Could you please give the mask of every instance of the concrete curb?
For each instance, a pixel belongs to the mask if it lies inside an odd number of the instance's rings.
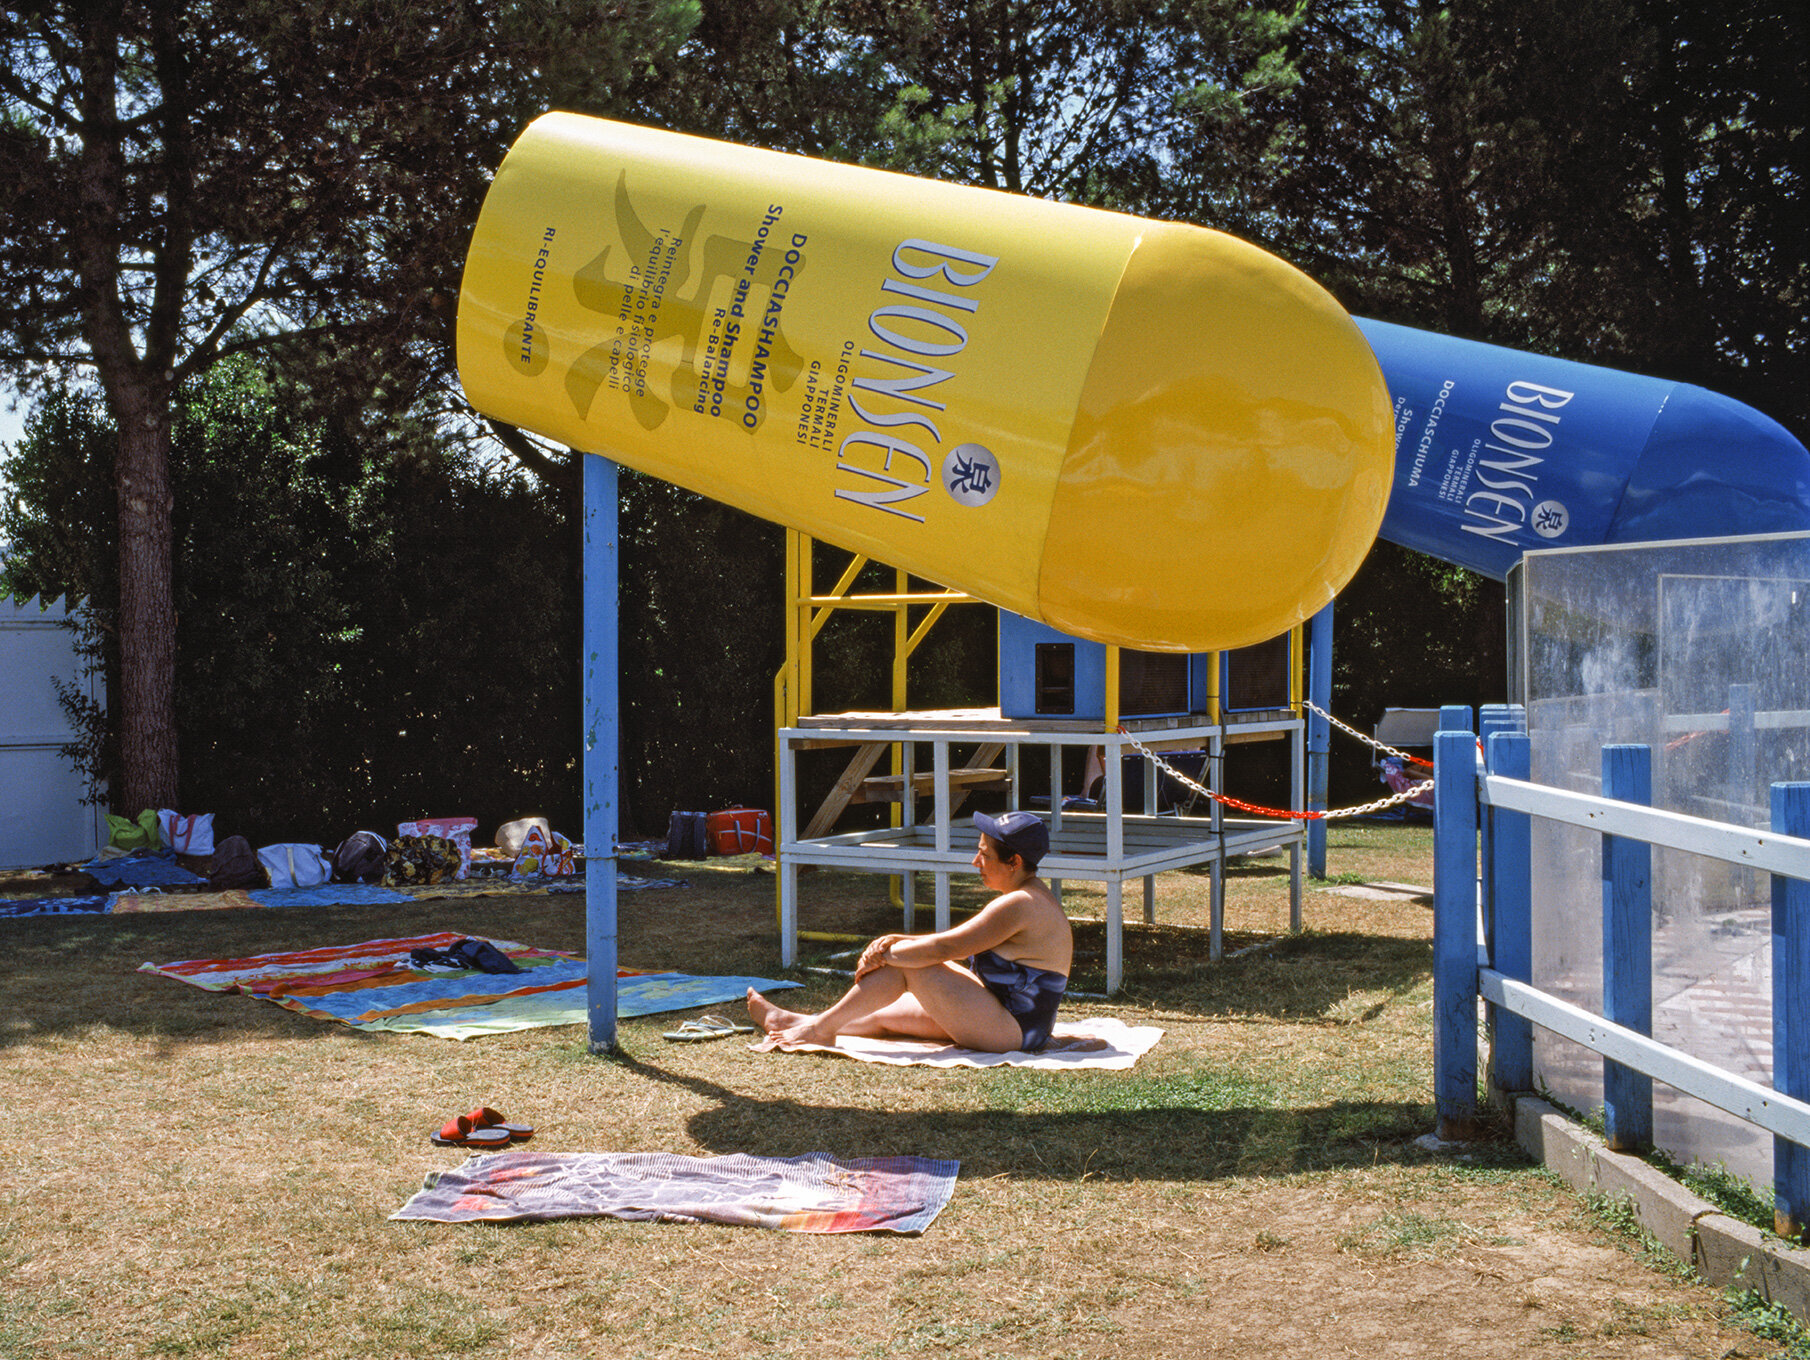
[[[1514,1100],[1515,1136],[1521,1147],[1580,1193],[1595,1192],[1628,1202],[1637,1221],[1681,1261],[1688,1262],[1705,1281],[1717,1287],[1756,1291],[1763,1300],[1780,1305],[1801,1321],[1810,1322],[1810,1249],[1797,1248],[1726,1215],[1640,1159],[1609,1150],[1602,1140],[1579,1126],[1546,1101],[1522,1095]]]

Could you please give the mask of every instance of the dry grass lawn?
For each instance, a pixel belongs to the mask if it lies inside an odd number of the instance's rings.
[[[231,956],[443,929],[582,949],[581,897],[498,898],[369,907],[0,921],[0,1054],[10,1146],[0,1164],[0,1357],[765,1356],[1214,1356],[1727,1357],[1768,1355],[1770,1344],[1734,1327],[1716,1293],[1653,1261],[1502,1139],[1434,1153],[1415,1144],[1430,1128],[1430,911],[1414,899],[1368,900],[1335,891],[1355,879],[1430,884],[1430,836],[1421,829],[1339,826],[1332,831],[1331,882],[1308,888],[1305,935],[1274,941],[1288,921],[1285,863],[1255,860],[1229,874],[1228,951],[1276,941],[1215,964],[1205,959],[1206,876],[1176,873],[1161,880],[1158,926],[1128,926],[1125,991],[1070,1008],[1163,1026],[1163,1042],[1131,1072],[1067,1073],[879,1068],[822,1056],[751,1053],[739,1040],[676,1046],[659,1037],[685,1014],[624,1021],[618,1057],[590,1057],[577,1026],[454,1042],[419,1036],[372,1035],[135,972],[140,962]],[[587,1221],[456,1227],[387,1221],[427,1173],[465,1155],[428,1144],[429,1128],[482,1102],[537,1127],[539,1149],[938,1156],[963,1164],[955,1199],[921,1239]],[[690,886],[621,896],[621,959],[633,967],[774,973],[773,875],[737,861],[678,867]],[[805,925],[868,934],[897,925],[882,878],[807,874]],[[1070,884],[1083,950],[1076,987],[1100,990],[1102,897]],[[803,972],[806,1004],[828,1000],[836,982]]]

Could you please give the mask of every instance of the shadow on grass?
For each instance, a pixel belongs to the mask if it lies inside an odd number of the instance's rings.
[[[779,1158],[832,1150],[839,1156],[913,1155],[960,1160],[964,1180],[997,1176],[1054,1181],[1195,1181],[1233,1176],[1276,1175],[1385,1164],[1424,1164],[1434,1157],[1413,1143],[1434,1125],[1430,1103],[1338,1101],[1316,1108],[1274,1108],[1248,1103],[1215,1109],[1156,1103],[1132,1108],[1061,1110],[993,1108],[982,1110],[894,1109],[761,1097],[621,1055],[610,1060],[646,1080],[675,1085],[713,1103],[687,1120],[687,1133],[711,1153],[754,1152]],[[1477,1144],[1478,1158],[1525,1163],[1517,1148]]]
[[[5,923],[0,960],[0,991],[8,1000],[0,1021],[0,1047],[100,1025],[180,1043],[259,1034],[280,1038],[356,1030],[309,1021],[269,1004],[248,1005],[245,997],[215,995],[137,970],[141,963],[236,957],[445,931],[583,953],[586,907],[582,896],[439,900],[385,908],[341,907],[30,918]],[[1202,1017],[1249,1016],[1291,1021],[1324,1020],[1355,993],[1403,994],[1424,983],[1431,965],[1427,941],[1350,933],[1309,933],[1280,940],[1260,952],[1210,962],[1202,932],[1129,923],[1125,930],[1124,987],[1114,1003]],[[618,911],[624,964],[702,973],[787,977],[807,983],[800,1002],[812,1008],[833,998],[845,980],[777,966],[777,941],[768,917],[702,894],[685,899],[656,893],[623,897]],[[1075,991],[1103,992],[1103,926],[1083,921],[1078,927]]]

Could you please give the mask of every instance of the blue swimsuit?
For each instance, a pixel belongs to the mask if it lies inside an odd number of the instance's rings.
[[[989,949],[969,959],[969,967],[1019,1024],[1022,1035],[1021,1051],[1036,1052],[1045,1047],[1050,1038],[1056,1012],[1065,992],[1068,979],[1065,975],[1003,958]]]

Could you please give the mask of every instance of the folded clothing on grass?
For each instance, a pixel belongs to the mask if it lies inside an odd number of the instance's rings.
[[[229,959],[206,959],[141,965],[140,969],[213,991],[240,991],[309,1016],[387,1032],[416,1032],[457,1039],[534,1027],[586,1023],[588,963],[578,955],[499,940],[487,942],[521,970],[514,975],[469,971],[430,974],[413,967],[410,957],[416,950],[444,952],[467,938],[453,931]],[[627,1017],[715,1004],[741,997],[750,985],[765,989],[801,985],[781,980],[644,973],[619,969],[617,1015]]]
[[[205,879],[182,867],[171,854],[151,854],[145,853],[90,861],[81,865],[81,869],[103,887],[186,887],[207,883]]]
[[[1020,1066],[1050,1070],[1120,1070],[1130,1068],[1159,1041],[1165,1031],[1154,1026],[1132,1026],[1108,1016],[1056,1022],[1049,1045],[1038,1052],[990,1053],[927,1040],[839,1036],[834,1045],[802,1044],[780,1045],[770,1037],[752,1046],[759,1051],[786,1051],[831,1053],[871,1063],[944,1067]]]
[[[458,1168],[434,1173],[391,1219],[442,1222],[542,1220],[587,1216],[685,1223],[710,1222],[810,1233],[887,1232],[914,1234],[926,1231],[952,1195],[960,1163],[908,1156],[841,1159],[820,1152],[784,1159],[738,1154],[704,1158],[655,1153],[551,1153],[523,1150],[477,1155]]]

